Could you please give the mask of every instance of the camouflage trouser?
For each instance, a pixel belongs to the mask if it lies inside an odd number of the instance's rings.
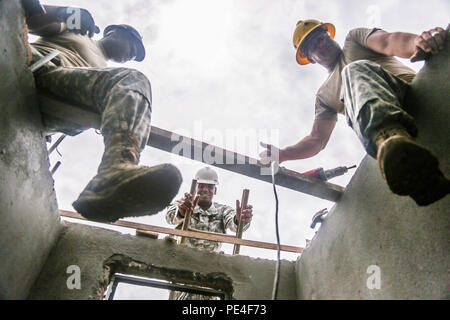
[[[45,92],[74,105],[82,105],[85,110],[101,115],[101,131],[104,136],[114,133],[126,133],[134,136],[139,140],[141,151],[145,147],[150,133],[151,113],[151,103],[152,99],[150,82],[142,73],[134,69],[120,68],[73,68],[59,67],[51,62],[35,72],[35,81],[38,90]],[[43,119],[44,123],[51,130],[53,125],[66,133],[74,135],[83,130],[77,127],[68,119],[58,119],[50,117]],[[33,49],[33,63],[43,56]]]
[[[417,128],[413,119],[402,107],[405,94],[409,87],[408,83],[382,68],[381,66],[371,61],[365,60],[360,60],[349,64],[342,70],[342,89],[347,121],[356,133],[369,155],[376,158],[377,154],[376,146],[372,140],[371,135],[386,124],[395,122],[404,126],[412,136],[417,136]]]

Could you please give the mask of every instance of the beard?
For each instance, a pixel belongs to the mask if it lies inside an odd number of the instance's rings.
[[[210,207],[212,203],[212,199],[210,198],[208,199],[199,199],[197,204],[201,207],[201,208],[206,209]]]

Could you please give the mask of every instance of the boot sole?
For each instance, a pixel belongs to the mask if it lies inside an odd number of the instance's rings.
[[[87,219],[100,222],[112,222],[121,218],[151,215],[155,214],[167,207],[178,192],[182,179],[181,174],[175,166],[167,164],[152,167],[150,171],[132,178],[116,187],[107,190],[98,194],[94,193],[86,195],[82,195],[73,203],[73,207]]]
[[[427,187],[417,191],[411,194],[410,197],[415,201],[417,205],[422,206],[426,206],[431,204],[445,197],[450,191],[450,181],[442,177],[431,183],[432,187]]]
[[[417,144],[406,140],[401,141],[395,141],[396,144],[385,157],[384,164],[384,171],[387,182],[392,192],[399,195],[409,195],[420,205],[427,205],[444,197],[448,192],[448,182],[439,169],[439,163],[437,159],[431,152]]]

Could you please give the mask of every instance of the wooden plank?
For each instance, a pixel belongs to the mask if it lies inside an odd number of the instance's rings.
[[[243,230],[244,224],[243,226],[242,217],[242,212],[246,207],[248,203],[249,191],[249,189],[244,189],[240,204],[241,207],[239,211],[239,219],[236,233],[236,237],[238,238],[242,238]],[[233,250],[233,255],[235,255],[239,254],[240,250],[240,245],[236,244],[235,243]]]
[[[185,231],[189,228],[190,224],[191,216],[192,214],[192,210],[186,210],[184,219],[182,227],[182,230]],[[193,179],[191,183],[190,192],[190,196],[191,194],[193,198],[192,201],[194,204],[195,206],[195,197],[197,185],[197,180],[195,179]],[[181,244],[184,244],[186,240],[186,237],[182,237],[180,241]]]
[[[214,235],[219,233],[212,232],[201,230],[194,229],[192,228],[188,228],[188,231],[192,231],[198,233],[199,233]],[[219,234],[225,237],[233,238],[237,238],[233,235],[227,234],[221,234],[221,233]]]
[[[194,231],[190,229],[186,231],[144,224],[127,221],[119,220],[115,222],[107,224],[123,227],[148,231],[179,236],[183,236],[193,238],[241,245],[274,250],[278,249],[276,244],[252,240],[240,239],[230,235],[221,234],[219,233]],[[63,210],[59,210],[60,215],[64,217],[72,218],[89,221],[77,213]],[[279,250],[288,252],[299,253],[303,251],[304,248],[286,245],[281,245]]]
[[[159,234],[154,232],[148,231],[146,230],[136,229],[136,235],[138,236],[142,236],[151,238],[156,239],[158,238]]]

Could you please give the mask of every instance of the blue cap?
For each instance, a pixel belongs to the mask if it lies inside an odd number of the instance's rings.
[[[112,31],[116,29],[122,29],[126,31],[131,35],[133,40],[136,40],[137,45],[138,43],[137,50],[135,60],[139,62],[144,60],[146,53],[145,48],[143,44],[142,37],[136,29],[128,25],[124,24],[119,24],[121,25],[111,25],[105,28],[103,35],[105,37]]]

